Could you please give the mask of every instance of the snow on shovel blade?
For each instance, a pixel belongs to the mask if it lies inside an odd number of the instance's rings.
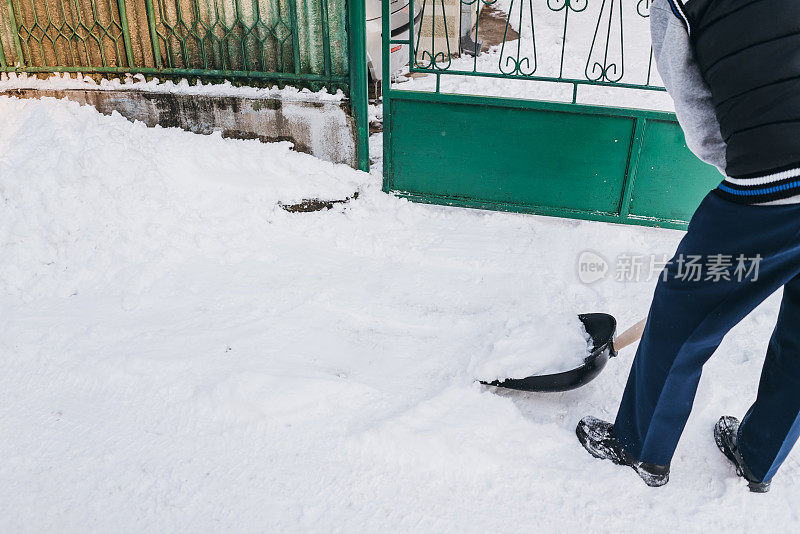
[[[518,390],[540,392],[558,392],[571,390],[586,384],[595,378],[602,370],[610,357],[616,356],[613,341],[616,328],[616,320],[612,315],[601,313],[579,314],[580,319],[593,342],[591,352],[585,357],[583,365],[571,370],[554,374],[536,375],[520,379],[507,379],[502,381],[482,382],[482,384]]]

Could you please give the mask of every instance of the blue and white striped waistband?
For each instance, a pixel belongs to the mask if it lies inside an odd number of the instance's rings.
[[[726,177],[724,181],[735,185],[750,186],[762,185],[800,176],[800,168],[796,168],[758,177],[746,178],[736,178]]]
[[[726,177],[719,186],[719,190],[747,203],[766,205],[787,204],[800,203],[800,168],[795,168],[766,175],[746,178],[738,178]]]

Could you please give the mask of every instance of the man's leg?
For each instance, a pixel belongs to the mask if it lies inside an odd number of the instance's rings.
[[[769,295],[800,272],[800,244],[797,239],[800,228],[800,206],[763,207],[738,205],[721,199],[712,193],[701,204],[667,271],[667,281],[660,281],[656,289],[647,324],[636,355],[612,432],[614,436],[630,455],[642,462],[659,465],[669,465],[690,412],[703,366],[728,331]],[[735,276],[728,280],[707,280],[709,259],[718,254],[732,258],[760,258],[758,277],[739,280]],[[699,281],[687,275],[687,258],[701,256],[704,267]]]
[[[783,462],[800,435],[800,275],[785,285],[779,318],[770,342],[760,380],[757,399],[748,411],[739,429],[738,446],[746,465],[758,481],[769,481]]]

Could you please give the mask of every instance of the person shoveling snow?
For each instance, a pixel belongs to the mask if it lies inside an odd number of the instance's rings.
[[[713,431],[717,445],[754,492],[768,492],[771,481],[800,434],[800,338],[797,327],[800,321],[800,137],[796,130],[800,112],[800,3],[776,0],[724,2],[708,0],[655,0],[651,7],[651,30],[657,67],[671,96],[690,148],[704,161],[714,164],[726,175],[719,187],[708,194],[694,214],[686,234],[657,284],[645,328],[614,424],[591,417],[582,418],[576,430],[580,442],[592,455],[634,468],[650,487],[668,483],[671,460],[693,404],[702,368],[728,331],[778,288],[785,288],[780,314],[768,348],[756,399],[742,420],[723,415]]]

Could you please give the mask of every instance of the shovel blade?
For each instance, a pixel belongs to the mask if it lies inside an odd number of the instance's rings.
[[[560,392],[575,389],[586,384],[598,376],[605,366],[609,358],[616,355],[613,345],[613,340],[616,329],[616,320],[613,316],[603,313],[590,313],[578,315],[592,341],[592,349],[586,357],[582,366],[565,372],[543,375],[535,375],[519,379],[507,379],[502,381],[482,382],[483,384],[517,390],[537,392]]]

